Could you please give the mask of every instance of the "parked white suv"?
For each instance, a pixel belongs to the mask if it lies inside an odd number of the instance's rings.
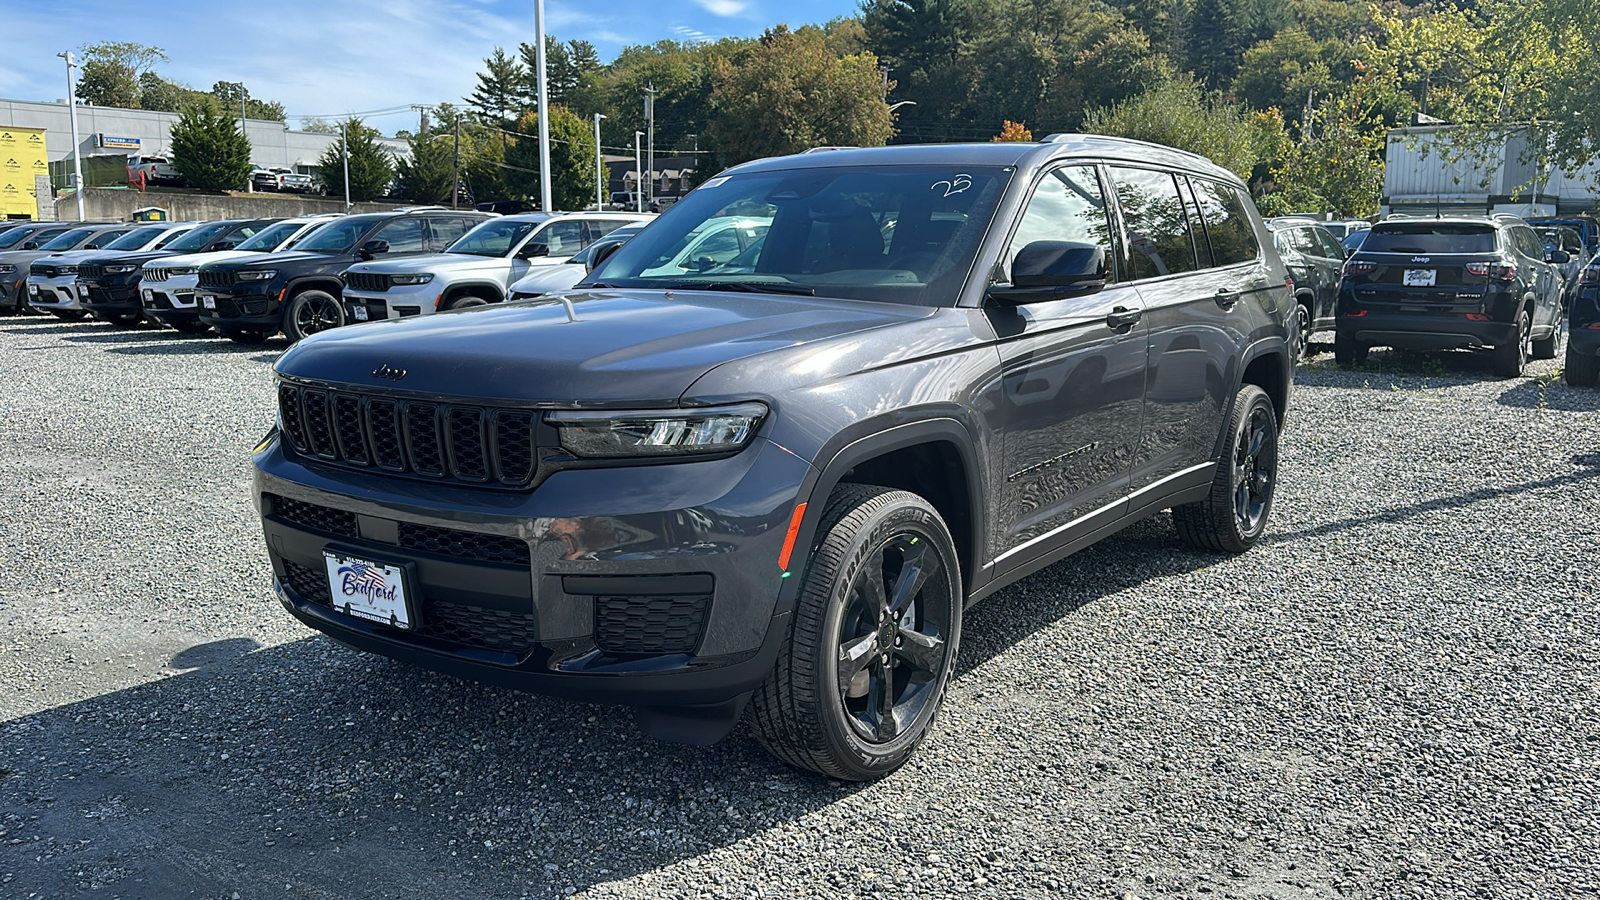
[[[652,216],[617,212],[583,212],[579,213],[532,213],[498,217],[480,224],[449,246],[443,254],[366,262],[351,266],[344,274],[343,300],[347,321],[355,322],[429,314],[436,311],[503,302],[511,285],[535,267],[563,263],[601,237],[626,224],[651,221]]]
[[[156,250],[177,239],[200,223],[191,221],[152,223],[136,227],[99,249],[72,251],[42,260],[45,264],[31,270],[27,281],[28,303],[33,308],[66,319],[81,319],[88,313],[81,304],[82,295],[76,286],[79,261],[118,251],[134,253]]]
[[[286,250],[327,223],[341,217],[337,212],[280,220],[241,242],[234,249],[160,258],[144,263],[139,286],[142,306],[148,316],[183,333],[200,333],[208,330],[210,326],[200,321],[195,296],[200,266],[206,263],[260,253],[272,253]]]

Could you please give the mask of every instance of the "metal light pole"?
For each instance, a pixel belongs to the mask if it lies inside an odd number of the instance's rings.
[[[536,55],[539,146],[539,159],[541,202],[541,211],[553,212],[552,200],[549,123],[546,67],[546,55],[544,21],[544,0],[535,0],[535,20],[537,47]]]
[[[348,160],[349,161],[348,145],[349,131],[349,120],[347,119],[343,126],[342,149],[343,180],[345,200],[345,213],[349,215],[351,207]]]
[[[654,99],[656,91],[651,82],[646,89],[646,128],[647,132],[646,141],[646,163],[651,172],[649,195],[650,200],[654,201]]]
[[[74,184],[78,219],[81,223],[86,220],[80,152],[81,149],[76,111],[74,69],[75,65],[74,56],[69,50],[56,55],[66,61],[69,87],[67,98],[69,109],[73,146]]]
[[[636,210],[641,213],[644,211],[644,205],[642,187],[643,178],[640,142],[645,133],[641,131],[635,131],[635,138],[636,188],[635,192],[636,202]]]
[[[605,185],[604,170],[600,136],[600,121],[608,117],[599,113],[594,113],[594,126],[596,157],[596,211],[604,210],[603,191]]]
[[[451,201],[451,209],[458,209],[460,185],[460,114],[455,117],[454,126],[454,162],[453,166],[454,174]]]

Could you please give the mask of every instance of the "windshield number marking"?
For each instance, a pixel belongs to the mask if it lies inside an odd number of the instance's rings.
[[[931,190],[939,190],[942,186],[944,190],[943,196],[948,197],[964,192],[972,186],[972,180],[968,174],[956,174],[952,179],[938,181],[931,185]]]

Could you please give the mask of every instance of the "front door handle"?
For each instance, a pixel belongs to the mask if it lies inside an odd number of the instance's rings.
[[[1241,295],[1238,290],[1225,288],[1217,291],[1214,297],[1216,304],[1224,309],[1230,309],[1240,300]]]
[[[1106,323],[1109,328],[1124,333],[1142,319],[1142,311],[1136,309],[1132,310],[1119,306],[1113,309],[1106,317]]]

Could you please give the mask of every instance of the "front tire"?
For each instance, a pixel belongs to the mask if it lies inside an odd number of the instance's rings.
[[[445,310],[454,310],[486,306],[490,302],[481,296],[472,295],[463,295],[452,299],[445,306]]]
[[[755,735],[774,756],[791,765],[842,780],[865,781],[885,776],[903,765],[932,726],[952,675],[960,637],[963,585],[955,548],[942,518],[924,498],[906,492],[865,485],[843,485],[830,498],[817,532],[821,536],[806,568],[799,599],[775,668],[751,699]]]
[[[345,325],[344,310],[336,297],[324,291],[309,288],[292,297],[284,314],[283,332],[292,344],[313,334]]]
[[[1338,365],[1347,367],[1366,364],[1370,348],[1366,345],[1358,343],[1352,338],[1348,338],[1342,335],[1336,335],[1334,350],[1335,360]]]
[[[1564,379],[1568,385],[1575,387],[1593,387],[1600,382],[1600,357],[1575,352],[1569,341],[1566,353],[1564,369]]]
[[[1172,508],[1173,520],[1180,537],[1191,545],[1209,550],[1237,554],[1252,548],[1263,533],[1273,505],[1278,465],[1278,428],[1276,411],[1269,396],[1257,385],[1245,385],[1237,392],[1228,421],[1226,455],[1219,461],[1209,496],[1204,500]]]

